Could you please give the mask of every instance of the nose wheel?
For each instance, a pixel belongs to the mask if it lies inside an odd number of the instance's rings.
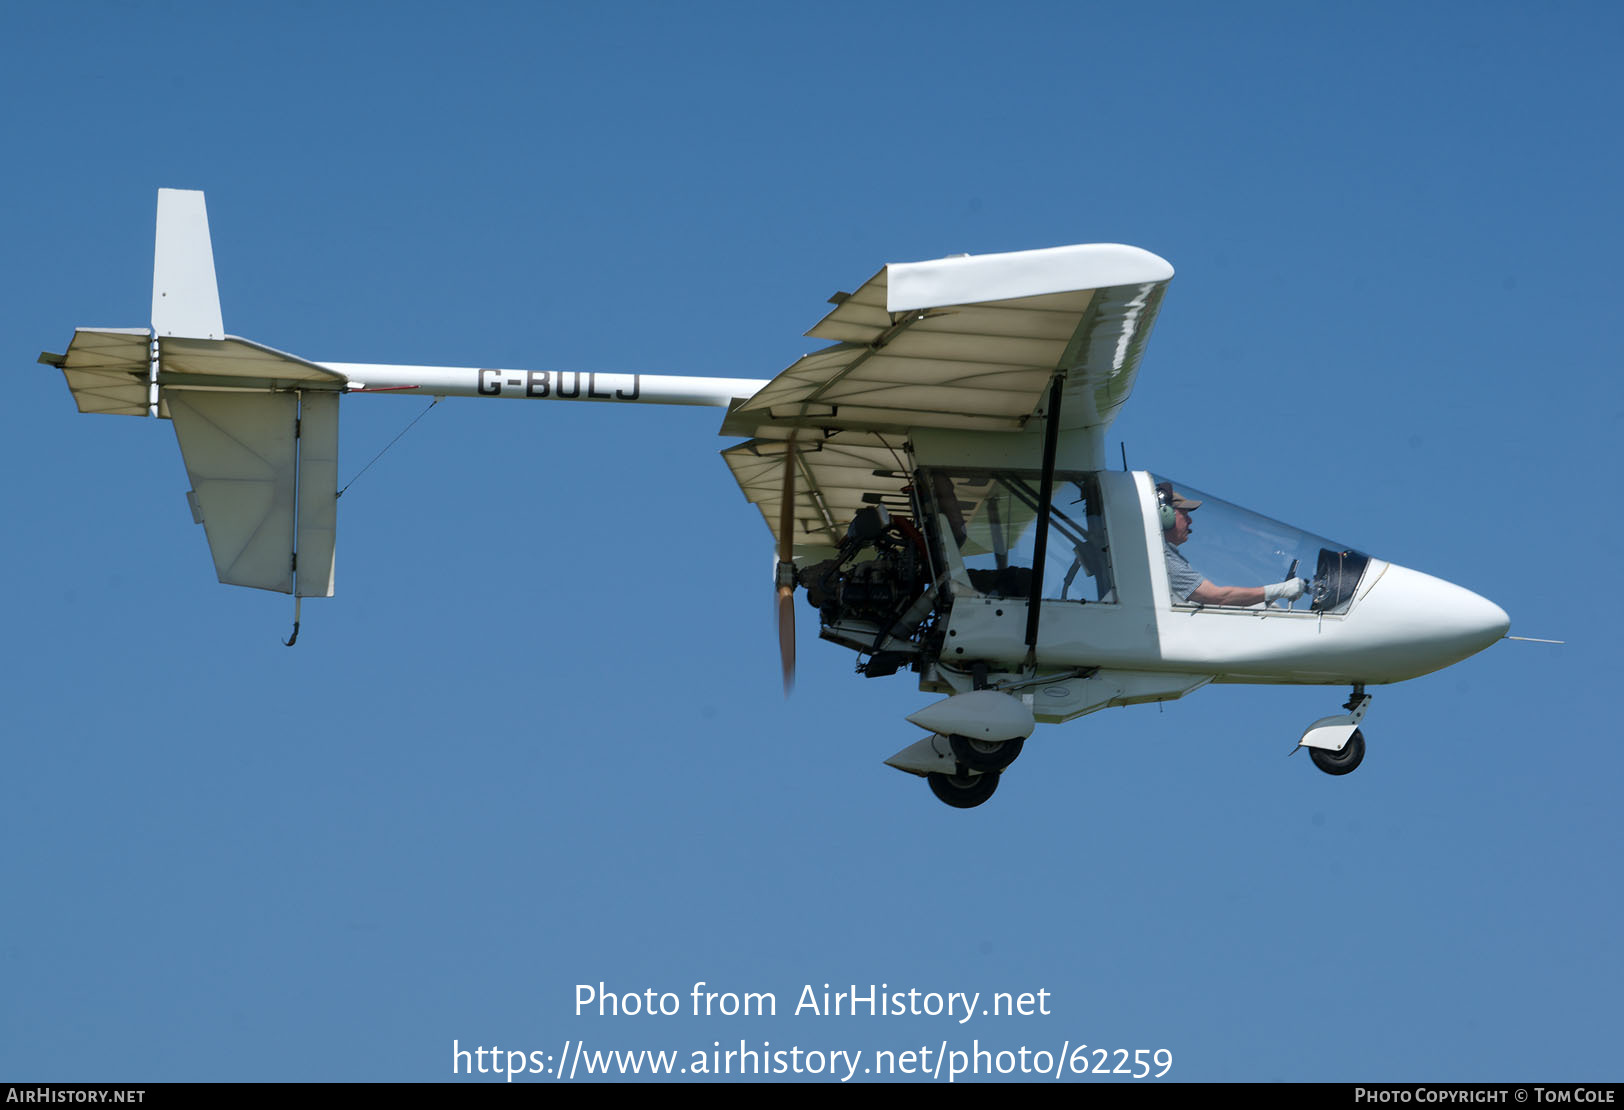
[[[1341,750],[1335,751],[1317,748],[1309,748],[1312,761],[1322,771],[1328,774],[1338,776],[1350,773],[1360,765],[1365,754],[1365,741],[1361,730],[1355,729]]]
[[[1308,747],[1312,761],[1322,772],[1335,776],[1348,775],[1361,764],[1365,754],[1365,739],[1359,726],[1372,700],[1361,684],[1356,684],[1350,697],[1343,707],[1347,714],[1323,718],[1311,725],[1297,745]]]

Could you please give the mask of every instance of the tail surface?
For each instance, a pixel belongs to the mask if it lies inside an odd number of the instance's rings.
[[[42,354],[41,361],[62,369],[81,411],[167,418],[172,420],[192,487],[186,495],[194,521],[203,524],[220,582],[306,596],[329,596],[333,592],[339,397],[348,379],[315,363],[224,333],[204,193],[192,190],[160,189],[158,195],[150,329],[79,328],[65,355]]]
[[[218,340],[225,337],[203,191],[159,189],[158,198],[151,318],[153,332],[158,336]]]

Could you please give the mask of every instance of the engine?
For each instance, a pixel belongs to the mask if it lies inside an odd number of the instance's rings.
[[[818,610],[823,628],[859,623],[873,627],[873,642],[860,651],[878,652],[888,636],[909,640],[931,610],[928,602],[921,600],[931,582],[925,540],[909,521],[893,517],[881,506],[862,509],[853,519],[836,557],[799,570],[798,583],[806,589],[809,603]]]

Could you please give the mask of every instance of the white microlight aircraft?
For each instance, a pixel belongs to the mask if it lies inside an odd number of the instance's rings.
[[[1505,636],[1510,620],[1501,608],[1468,590],[1233,506],[1169,477],[1106,469],[1104,433],[1129,394],[1172,269],[1161,257],[1124,245],[1084,245],[887,266],[835,306],[807,335],[833,342],[769,380],[313,362],[224,333],[202,192],[159,190],[151,329],[78,329],[66,353],[39,359],[62,370],[81,412],[166,417],[173,422],[190,481],[193,518],[204,525],[220,582],[293,594],[297,638],[299,599],[333,594],[339,397],[353,392],[725,407],[720,434],[745,440],[721,452],[748,500],[759,507],[777,543],[780,644],[787,691],[794,665],[793,592],[801,587],[819,615],[821,637],[857,652],[857,671],[871,678],[911,670],[923,691],[947,695],[908,719],[930,733],[886,761],[925,779],[942,802],[967,809],[988,799],[1038,723],[1058,723],[1108,707],[1177,699],[1211,682],[1351,686],[1345,713],[1315,720],[1297,742],[1327,774],[1348,774],[1364,757],[1365,687],[1424,675],[1470,656]]]

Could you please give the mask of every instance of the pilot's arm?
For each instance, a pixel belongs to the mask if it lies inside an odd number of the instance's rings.
[[[1188,596],[1188,600],[1197,604],[1244,607],[1266,603],[1279,599],[1294,601],[1301,597],[1307,588],[1307,584],[1302,578],[1294,578],[1260,587],[1217,586],[1205,578]]]

